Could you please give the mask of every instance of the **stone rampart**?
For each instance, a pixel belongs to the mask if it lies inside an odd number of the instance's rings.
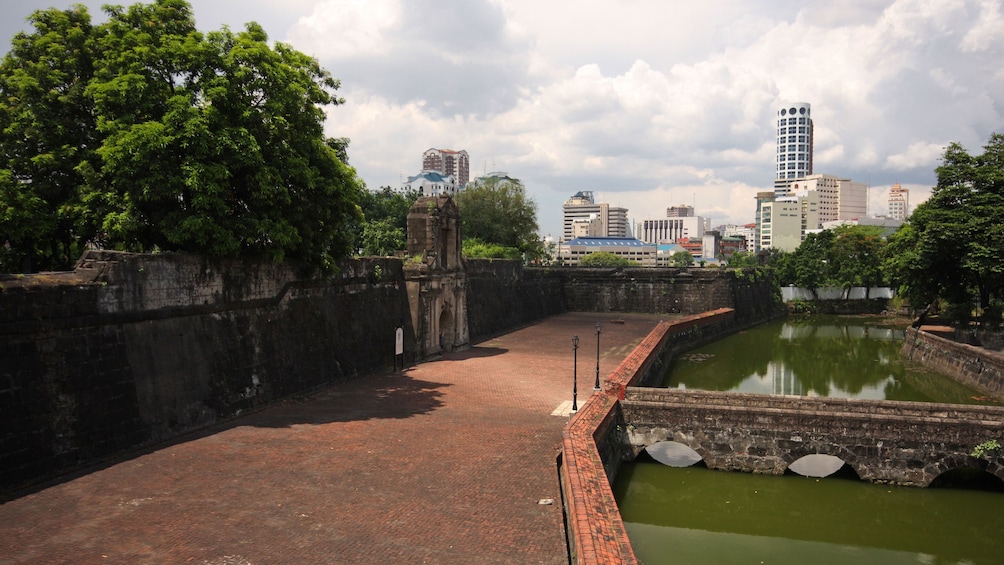
[[[468,293],[468,319],[472,340],[479,340],[561,313],[568,311],[562,280],[545,269],[524,269],[519,260],[465,259]]]
[[[570,267],[551,270],[555,276],[561,277],[569,311],[585,311],[665,313],[690,315],[725,308],[732,308],[739,323],[760,322],[783,314],[779,288],[769,280],[770,275],[758,269],[733,270],[710,268],[593,268]]]
[[[991,397],[1004,400],[1004,354],[998,351],[994,351],[951,340],[920,329],[908,328],[901,354],[910,359],[921,363]]]
[[[163,440],[291,395],[393,366],[394,327],[405,326],[406,351],[414,344],[400,260],[370,259],[344,262],[337,276],[323,280],[299,278],[292,267],[263,262],[214,260],[179,254],[141,255],[89,251],[74,274],[43,274],[0,280],[0,489],[96,460],[129,448]]]

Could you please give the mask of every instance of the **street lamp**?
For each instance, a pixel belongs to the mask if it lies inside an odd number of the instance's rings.
[[[600,389],[600,370],[599,366],[600,348],[600,341],[601,325],[598,321],[596,325],[597,352],[596,353],[596,378],[594,388],[594,392],[599,391]]]
[[[578,336],[576,335],[572,337],[573,351],[573,397],[572,412],[577,412],[577,351],[579,340]]]

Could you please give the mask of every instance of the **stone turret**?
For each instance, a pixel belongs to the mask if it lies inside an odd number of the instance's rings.
[[[420,197],[408,213],[408,257],[405,262],[404,269],[413,325],[416,334],[419,358],[470,346],[466,304],[466,273],[463,266],[460,220],[457,206],[450,196]]]

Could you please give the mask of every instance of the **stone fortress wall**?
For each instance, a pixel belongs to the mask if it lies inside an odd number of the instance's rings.
[[[418,316],[422,328],[415,328],[414,312],[433,310],[434,300],[415,310],[409,292],[408,259],[368,258],[342,261],[336,275],[323,278],[302,277],[293,265],[265,262],[225,260],[171,253],[146,255],[89,250],[74,271],[0,278],[0,491],[140,447],[163,441],[290,397],[394,367],[395,330],[403,328],[405,361],[411,364],[432,353],[437,341],[420,333],[434,329],[428,319]],[[449,276],[466,287],[465,307],[471,340],[480,340],[568,310],[691,312],[730,306],[752,318],[770,296],[769,282],[743,280],[725,270],[571,269],[524,268],[515,261],[464,260],[465,277]],[[420,275],[421,295],[437,298],[428,271]]]

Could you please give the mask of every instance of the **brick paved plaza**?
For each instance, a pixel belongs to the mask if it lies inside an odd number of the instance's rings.
[[[578,334],[578,399],[580,406],[592,395],[596,360],[595,322],[601,321],[601,377],[610,372],[659,321],[658,315],[568,313],[396,373],[368,376],[323,391],[305,399],[288,401],[171,444],[155,448],[0,505],[0,564],[54,563],[161,564],[186,563],[221,565],[417,563],[498,564],[568,563],[555,461],[567,416],[552,414],[572,398],[572,334]]]

